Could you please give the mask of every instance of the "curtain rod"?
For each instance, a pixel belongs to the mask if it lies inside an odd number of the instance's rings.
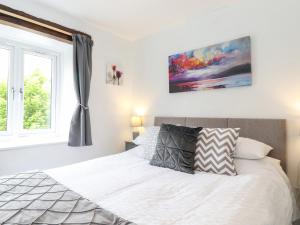
[[[72,36],[72,33],[68,32],[65,31],[48,25],[31,19],[27,18],[23,16],[21,16],[17,14],[13,13],[0,9],[0,13],[1,13],[21,19],[27,21],[31,23],[37,24],[37,25],[45,27],[59,32],[63,33],[67,35]]]
[[[16,10],[7,6],[0,4],[0,20],[10,23],[19,27],[23,27],[38,31],[38,32],[53,36],[60,39],[64,39],[70,41],[72,41],[72,34],[76,33],[85,35],[91,38],[92,37],[88,34],[68,28],[58,24],[39,18],[36,17],[21,11]]]

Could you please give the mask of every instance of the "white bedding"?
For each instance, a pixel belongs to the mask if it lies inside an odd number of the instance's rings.
[[[179,172],[168,169],[150,166],[148,161],[138,156],[143,147],[137,147],[132,150],[119,154],[100,158],[72,165],[44,171],[58,181],[117,215],[140,225],[273,225],[290,225],[293,211],[293,197],[289,187],[289,182],[279,165],[274,159],[268,158],[260,160],[235,160],[238,176],[229,176],[201,173],[192,175]]]

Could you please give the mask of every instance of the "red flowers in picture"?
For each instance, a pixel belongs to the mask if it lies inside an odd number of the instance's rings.
[[[116,72],[116,76],[118,81],[118,85],[120,85],[119,82],[120,79],[123,73],[124,72],[122,72],[118,70]]]
[[[115,85],[119,85],[118,86],[122,84],[123,74],[123,72],[117,67],[118,66],[114,64],[112,65],[108,65],[107,72],[107,74],[106,83]]]

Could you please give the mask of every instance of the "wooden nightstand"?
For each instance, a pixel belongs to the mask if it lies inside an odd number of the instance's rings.
[[[137,145],[130,141],[125,141],[125,151],[129,150],[137,146]]]

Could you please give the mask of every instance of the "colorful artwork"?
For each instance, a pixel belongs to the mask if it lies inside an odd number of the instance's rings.
[[[107,67],[106,82],[107,84],[118,85],[122,85],[123,83],[123,79],[124,75],[121,69],[117,65],[113,64],[108,64]]]
[[[169,92],[171,93],[202,90],[209,89],[229,88],[231,87],[248,86],[252,84],[251,63],[251,54],[250,37],[244,37],[238,39],[222,43],[203,48],[169,56]]]

